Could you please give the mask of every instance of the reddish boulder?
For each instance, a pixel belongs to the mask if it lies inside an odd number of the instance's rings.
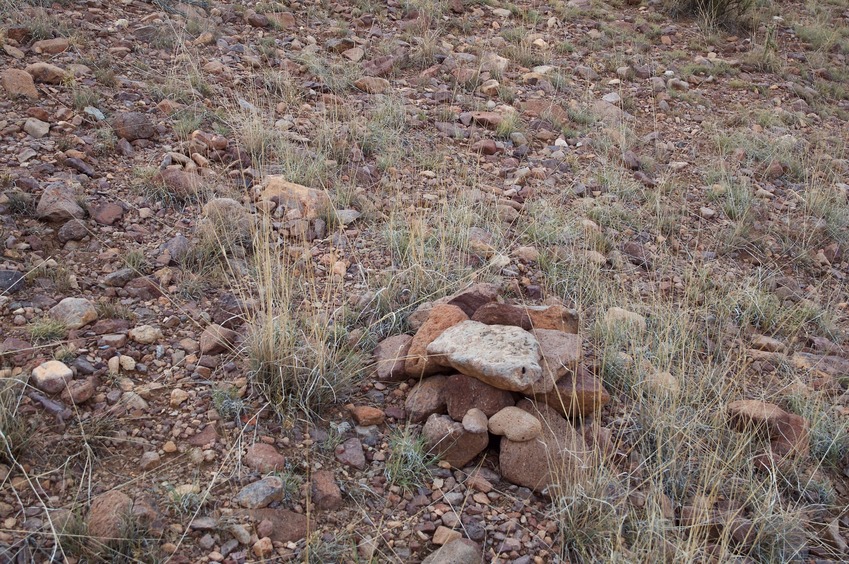
[[[438,337],[447,329],[468,319],[468,315],[458,306],[447,304],[433,306],[427,319],[412,339],[405,364],[405,370],[408,377],[417,378],[434,374],[445,370],[445,367],[437,362],[434,356],[427,354],[427,346]]]
[[[446,391],[444,395],[448,413],[455,421],[461,421],[466,413],[473,408],[478,408],[488,417],[490,417],[505,407],[515,405],[515,401],[511,392],[496,388],[475,378],[460,374],[449,376],[444,387]]]
[[[409,352],[411,342],[413,338],[409,335],[404,334],[393,336],[383,340],[376,346],[374,352],[376,376],[378,381],[400,381],[406,379],[405,366],[405,362]]]

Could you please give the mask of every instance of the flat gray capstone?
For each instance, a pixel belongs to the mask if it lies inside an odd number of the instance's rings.
[[[474,377],[497,388],[512,391],[522,391],[538,383],[543,376],[540,347],[538,342],[532,334],[518,327],[502,325],[489,325],[473,321],[465,321],[447,329],[427,346],[427,354],[436,356],[440,364],[450,366],[468,376]]]

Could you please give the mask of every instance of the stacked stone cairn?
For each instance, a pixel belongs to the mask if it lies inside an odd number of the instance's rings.
[[[587,423],[610,399],[599,379],[582,364],[582,341],[576,312],[559,304],[543,306],[510,305],[500,300],[497,286],[481,283],[456,295],[422,306],[408,318],[416,334],[393,336],[379,343],[375,351],[377,380],[384,381],[416,381],[405,402],[408,421],[423,424],[422,432],[427,448],[453,467],[462,469],[494,441],[499,441],[499,467],[503,479],[539,492],[584,474],[596,458],[591,451],[595,441]]]

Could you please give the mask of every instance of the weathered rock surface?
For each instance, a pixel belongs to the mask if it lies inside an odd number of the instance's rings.
[[[200,350],[202,354],[217,354],[232,348],[236,341],[239,334],[234,331],[217,324],[210,324],[203,332],[200,337]]]
[[[421,564],[480,564],[483,557],[480,547],[472,540],[459,538],[446,543],[435,552],[426,557]]]
[[[25,285],[25,277],[19,272],[12,270],[0,270],[0,295],[12,294],[22,289]]]
[[[356,436],[348,439],[336,447],[335,452],[336,459],[341,463],[363,471],[366,466],[366,460],[361,441]]]
[[[502,409],[491,417],[488,422],[488,427],[490,432],[496,435],[504,436],[511,441],[522,442],[531,440],[540,436],[542,431],[542,426],[540,420],[528,412],[515,406],[510,406]]]
[[[32,99],[36,99],[40,96],[35,86],[32,75],[22,70],[9,68],[0,73],[0,84],[8,96],[13,98],[18,97],[24,97]]]
[[[462,423],[455,422],[447,415],[432,414],[427,420],[421,432],[428,451],[439,455],[441,459],[457,469],[464,466],[488,446],[489,438],[485,423],[483,432],[468,432]]]
[[[77,195],[79,187],[78,183],[53,182],[46,186],[37,205],[36,212],[39,218],[46,221],[66,221],[72,219],[81,219],[85,216],[85,212],[77,202]]]
[[[245,465],[262,473],[266,473],[284,470],[286,461],[284,456],[278,452],[276,448],[272,445],[259,442],[253,444],[247,449],[245,457]]]
[[[134,141],[138,139],[151,139],[155,134],[155,127],[147,114],[139,112],[121,112],[116,115],[111,122],[117,136],[128,141]]]
[[[49,311],[51,317],[65,325],[69,329],[78,329],[96,320],[98,316],[95,306],[88,299],[68,297],[62,300]]]
[[[547,393],[534,395],[534,399],[545,403],[567,417],[571,418],[588,416],[596,412],[609,402],[610,396],[600,380],[583,366],[579,366],[574,372],[570,372],[558,381],[556,387]]]
[[[408,395],[405,404],[407,419],[412,423],[418,423],[427,419],[430,415],[445,413],[447,406],[446,393],[445,388],[448,377],[443,375],[437,375],[423,380],[414,386]]]
[[[488,418],[505,407],[515,405],[515,401],[511,392],[493,387],[475,378],[461,374],[449,376],[445,383],[443,394],[448,413],[455,421],[461,421],[463,417],[470,409],[475,408],[480,409]]]
[[[294,210],[298,212],[301,218],[309,220],[317,219],[333,207],[328,195],[325,191],[311,188],[285,180],[284,176],[276,175],[267,175],[264,180],[261,189],[261,199],[273,201],[278,205],[288,210]]]
[[[561,305],[551,305],[547,306],[526,306],[525,309],[530,319],[531,326],[536,330],[543,329],[557,330],[563,332],[576,334],[579,330],[580,324],[580,319],[576,310],[567,308]]]
[[[536,383],[522,391],[529,395],[551,392],[563,376],[576,370],[582,358],[582,340],[578,335],[557,330],[549,329],[539,329],[532,332],[539,345],[541,356],[541,363],[544,372],[542,378]]]
[[[69,381],[73,378],[73,373],[71,369],[62,362],[54,360],[43,363],[32,370],[32,377],[35,387],[44,392],[50,394],[55,394],[61,392]]]
[[[466,375],[474,377],[497,388],[512,391],[521,391],[539,383],[543,375],[539,342],[528,332],[514,326],[488,325],[473,321],[464,321],[442,332],[427,348],[428,355],[435,356],[440,364],[447,365]]]
[[[785,411],[777,405],[759,400],[736,400],[728,404],[727,409],[730,425],[737,430],[743,432],[764,432],[768,435],[774,452],[782,456],[789,455],[807,455],[810,447],[810,434],[808,422],[802,417]]]
[[[501,441],[499,460],[502,477],[513,483],[539,491],[558,484],[584,479],[590,466],[591,454],[582,437],[561,415],[545,404],[537,404],[528,400],[521,400],[517,406],[539,419],[542,425],[542,434],[538,438],[522,442],[513,441],[505,437]]]
[[[313,473],[311,479],[311,486],[312,500],[318,510],[332,510],[338,508],[342,503],[342,497],[340,489],[336,482],[333,472],[328,470],[320,470]]]
[[[442,334],[447,329],[467,320],[468,316],[459,307],[448,304],[438,304],[431,309],[427,319],[417,332],[411,341],[407,359],[405,363],[405,371],[408,377],[419,378],[437,373],[444,370],[448,365],[437,359],[427,350],[430,344]]]
[[[43,62],[37,62],[27,66],[25,70],[30,74],[35,82],[51,84],[59,84],[67,78],[68,74],[62,68],[52,64]]]
[[[246,486],[234,497],[234,502],[243,507],[251,509],[264,508],[274,501],[279,501],[283,499],[285,490],[283,480],[276,476],[269,476]]]
[[[479,307],[471,318],[471,320],[489,325],[509,325],[519,327],[529,331],[532,327],[531,319],[524,307],[507,304],[494,302]]]
[[[122,538],[127,517],[132,509],[132,499],[124,493],[118,490],[113,490],[97,496],[93,499],[89,510],[87,530],[87,534],[101,543],[108,543],[112,540]]]
[[[496,285],[489,283],[477,283],[449,298],[446,303],[459,307],[470,319],[474,315],[478,308],[486,304],[496,301],[498,297],[499,290]]]
[[[406,379],[405,364],[413,337],[409,335],[404,334],[392,336],[383,340],[375,347],[374,353],[376,376],[377,380],[385,382],[398,381]]]

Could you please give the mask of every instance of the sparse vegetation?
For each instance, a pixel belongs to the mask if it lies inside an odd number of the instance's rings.
[[[35,344],[39,344],[55,342],[64,338],[67,332],[67,328],[62,322],[48,318],[44,318],[32,322],[28,328],[29,336]]]
[[[2,88],[22,87],[0,107],[5,157],[0,187],[0,543],[17,560],[148,562],[234,559],[318,562],[420,562],[449,528],[475,541],[484,560],[562,562],[774,562],[845,559],[849,424],[847,420],[847,246],[849,239],[846,132],[849,40],[845,0],[777,4],[758,0],[666,0],[662,2],[505,2],[498,0],[308,3],[104,2],[82,8],[66,0],[0,0],[0,41],[11,64]],[[552,373],[547,338],[569,341],[569,367],[544,397],[519,384],[500,391],[451,375],[474,371],[427,348],[442,324],[466,318],[530,328],[545,377]],[[108,540],[92,538],[95,495],[126,492],[134,507]],[[527,410],[499,439],[495,416],[480,399],[492,395]],[[70,332],[52,308],[67,297],[93,320]],[[457,450],[485,439],[483,451],[463,462],[436,433],[450,426]],[[543,447],[511,476],[509,449]],[[476,282],[481,295],[453,297]],[[538,471],[546,485],[523,482]]]
[[[676,16],[687,15],[700,18],[704,23],[711,27],[718,25],[733,24],[741,23],[753,8],[755,1],[751,0],[666,0],[665,4],[671,13]]]
[[[435,462],[435,458],[428,454],[422,438],[409,428],[395,430],[390,436],[388,443],[388,455],[384,473],[389,484],[399,487],[404,492],[412,491],[425,484],[429,474],[428,467]]]
[[[24,450],[31,439],[31,434],[24,418],[19,416],[18,411],[23,396],[24,382],[11,378],[3,378],[0,382],[0,461],[6,464],[10,464],[17,460],[17,456]]]

